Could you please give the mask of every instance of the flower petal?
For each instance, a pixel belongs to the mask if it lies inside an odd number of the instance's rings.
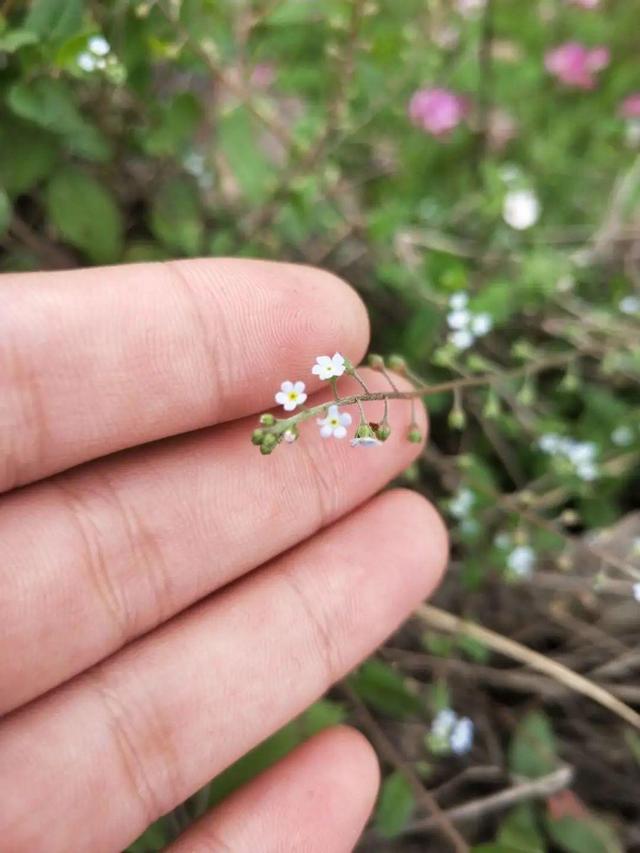
[[[293,391],[294,389],[297,393],[301,394],[305,391],[306,387],[305,383],[302,381],[296,381],[293,386]]]
[[[288,381],[284,381],[281,385],[281,389],[282,391],[287,393],[291,392],[294,388],[293,382],[286,380]]]
[[[329,438],[333,434],[333,430],[331,426],[328,424],[326,424],[321,427],[320,432],[321,436],[324,438]]]
[[[275,394],[275,401],[279,404],[284,405],[288,402],[288,397],[284,392],[280,391]]]
[[[297,401],[293,401],[287,398],[286,402],[284,403],[283,404],[283,408],[287,411],[294,411],[297,405]]]
[[[341,439],[347,436],[347,429],[343,426],[337,426],[333,431],[334,438]]]
[[[340,418],[338,406],[335,403],[328,408],[328,417],[331,418]]]
[[[347,426],[351,425],[352,421],[352,416],[348,412],[344,412],[339,415],[339,419],[342,426]]]
[[[301,405],[307,400],[307,396],[309,396],[305,393],[299,393],[294,405]]]

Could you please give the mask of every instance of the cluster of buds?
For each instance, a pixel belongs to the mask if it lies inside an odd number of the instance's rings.
[[[284,380],[275,395],[275,400],[289,416],[283,418],[267,413],[260,415],[258,428],[253,431],[252,440],[263,455],[270,455],[280,443],[294,443],[299,437],[299,423],[315,417],[322,439],[342,439],[346,437],[353,422],[352,415],[343,410],[349,406],[357,406],[361,415],[350,441],[353,447],[378,447],[390,437],[391,429],[388,419],[388,398],[410,399],[413,411],[415,397],[420,395],[420,390],[400,392],[388,372],[384,359],[377,355],[371,355],[368,360],[369,366],[383,374],[390,384],[390,392],[372,394],[352,363],[337,351],[333,356],[318,356],[310,372],[330,384],[334,394],[334,401],[320,404],[312,407],[303,407],[307,399],[306,386],[303,381]],[[337,390],[337,380],[344,375],[352,376],[362,388],[363,393],[341,398]],[[383,400],[385,405],[383,418],[379,423],[369,421],[365,416],[362,404],[370,400]],[[405,360],[393,355],[388,362],[389,368],[400,375],[410,376]],[[413,416],[407,435],[409,441],[418,443],[423,439],[420,429]]]

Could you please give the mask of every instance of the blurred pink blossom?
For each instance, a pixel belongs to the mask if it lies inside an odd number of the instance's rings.
[[[584,9],[589,9],[587,10],[598,8],[600,0],[565,0],[570,5],[577,6]]]
[[[568,86],[584,89],[593,89],[596,84],[595,74],[606,67],[609,63],[610,57],[609,49],[603,45],[590,49],[579,42],[567,42],[549,51],[545,56],[545,66],[548,72],[555,76],[560,82]]]
[[[453,131],[466,117],[469,111],[469,102],[449,89],[435,87],[421,89],[415,92],[410,101],[408,111],[411,121],[429,134],[437,138],[445,137]]]
[[[640,119],[640,90],[626,97],[621,103],[619,111],[624,118],[631,119]]]
[[[276,69],[274,64],[269,62],[263,62],[255,65],[251,73],[250,81],[257,89],[266,89],[274,82],[276,75]]]

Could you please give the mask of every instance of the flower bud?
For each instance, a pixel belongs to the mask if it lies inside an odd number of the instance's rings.
[[[252,435],[251,440],[254,445],[261,445],[266,435],[265,430],[258,428],[253,431]]]
[[[371,368],[378,370],[384,369],[384,361],[383,357],[377,354],[370,353],[368,357],[368,363]]]
[[[466,426],[466,415],[462,407],[456,406],[450,412],[448,419],[448,424],[452,429],[461,430]]]
[[[405,374],[407,367],[406,360],[401,356],[397,354],[394,354],[389,357],[388,362],[390,368],[394,371],[400,374]]]
[[[261,444],[261,450],[268,448],[269,450],[273,449],[277,445],[278,441],[277,437],[272,433],[267,433],[263,438]]]
[[[287,429],[283,434],[283,440],[287,443],[293,443],[299,438],[299,433],[297,428],[294,424],[294,426]]]
[[[388,423],[382,422],[375,430],[375,434],[378,439],[383,442],[387,440],[391,433],[391,429]]]
[[[263,413],[259,419],[259,423],[263,426],[271,427],[275,424],[276,420],[273,414],[269,413]]]
[[[261,454],[265,455],[269,455],[273,452],[274,446],[275,445],[269,445],[264,444],[260,445],[260,450]]]
[[[419,444],[422,440],[422,433],[418,427],[415,423],[410,426],[407,434],[407,438],[409,442]]]

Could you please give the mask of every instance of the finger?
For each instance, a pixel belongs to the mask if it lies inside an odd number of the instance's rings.
[[[274,393],[284,379],[303,379],[311,388],[318,383],[309,370],[317,354],[338,350],[358,360],[366,347],[368,324],[364,307],[353,291],[331,274],[312,268],[257,261],[216,259],[35,274],[6,275],[0,281],[0,492],[123,448],[228,420],[271,405]]]
[[[383,447],[372,449],[352,448],[346,440],[322,439],[315,423],[304,424],[300,440],[294,446],[284,445],[266,460],[249,441],[254,422],[242,421],[121,454],[4,496],[0,507],[0,714],[14,708],[85,669],[209,593],[286,550],[367,499],[410,463],[421,448],[405,440],[411,408],[406,401],[395,401],[389,409],[395,433]],[[383,387],[384,379],[377,374],[365,374],[372,387]],[[379,417],[382,403],[370,403],[371,417]]]
[[[0,778],[11,780],[0,803],[0,834],[10,849],[60,851],[72,849],[99,851],[121,849],[153,820],[187,798],[220,771],[304,709],[383,640],[436,584],[446,557],[446,534],[434,510],[414,492],[390,492],[287,554],[173,620],[70,683],[15,713],[0,724]]]
[[[284,759],[227,799],[223,804],[201,819],[169,848],[169,853],[219,853],[226,850],[235,853],[276,853],[280,851],[303,851],[307,853],[346,853],[353,850],[371,812],[378,788],[379,770],[375,753],[362,735],[352,729],[341,727],[323,732],[301,746]]]

